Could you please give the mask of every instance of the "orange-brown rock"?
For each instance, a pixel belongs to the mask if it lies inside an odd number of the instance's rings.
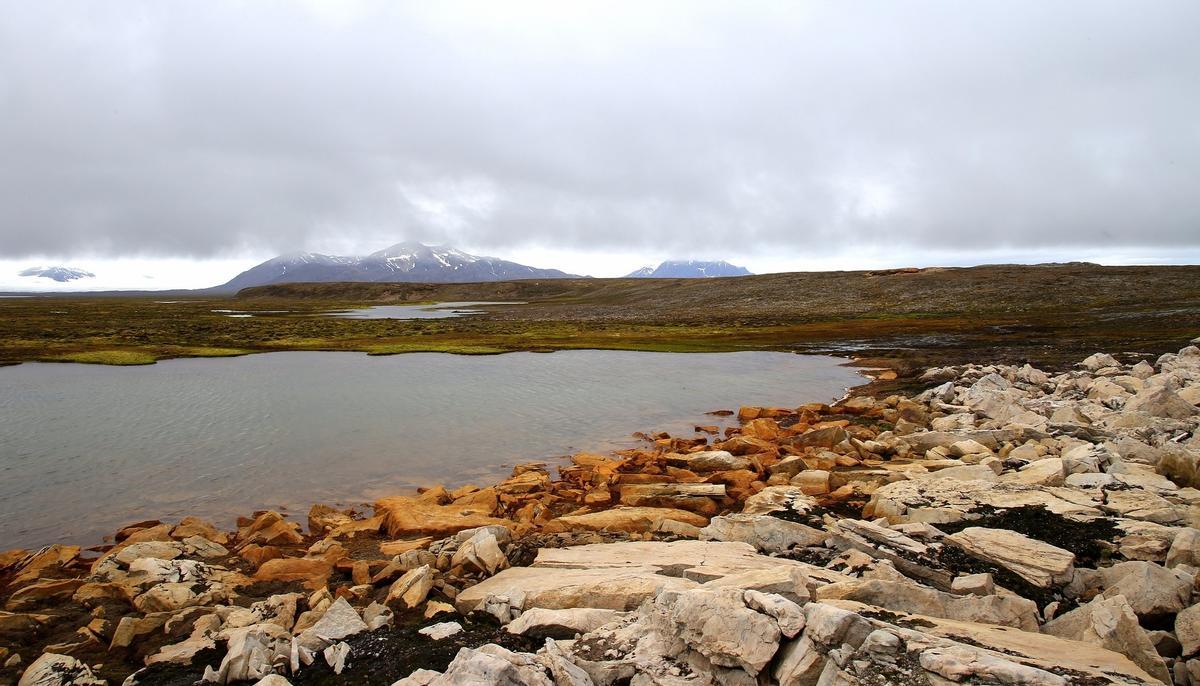
[[[740,420],[744,422],[756,419],[761,416],[763,408],[755,407],[747,407],[749,406],[739,408],[737,415]]]
[[[113,539],[117,542],[122,542],[134,534],[141,530],[158,526],[164,524],[159,520],[146,520],[128,525],[117,531]]]
[[[208,540],[221,545],[228,543],[228,536],[216,529],[214,525],[204,520],[190,516],[182,519],[170,533],[173,538],[180,540],[193,536],[200,536]]]
[[[29,555],[29,551],[22,549],[11,550],[0,552],[0,571],[3,571],[15,565]]]
[[[839,420],[832,420],[824,421],[813,424],[812,429],[815,430],[819,430],[833,428],[844,428],[850,425],[849,420],[841,419]]]
[[[383,517],[377,515],[366,519],[356,520],[343,524],[327,534],[329,538],[340,539],[350,539],[363,534],[376,534],[381,530],[383,523]]]
[[[279,558],[266,561],[257,571],[252,578],[256,581],[280,581],[284,582],[303,581],[306,588],[313,590],[325,587],[332,572],[334,563],[322,558],[315,559],[297,558]]]
[[[241,529],[238,535],[239,544],[243,545],[254,543],[262,545],[297,545],[303,543],[304,539],[300,533],[298,524],[286,521],[278,512],[269,511],[260,515],[248,526]]]
[[[741,435],[746,437],[757,438],[769,441],[776,439],[781,435],[781,430],[778,424],[774,419],[764,418],[759,418],[748,422],[742,426]]]
[[[132,605],[133,600],[140,590],[135,587],[117,583],[97,582],[83,583],[74,593],[71,599],[78,604],[90,608],[108,601],[121,601]]]
[[[376,513],[384,518],[384,526],[389,536],[398,538],[428,535],[440,538],[466,529],[495,524],[505,524],[506,520],[499,519],[493,516],[499,502],[494,489],[485,489],[447,504],[438,504],[437,500],[398,496],[381,499],[375,503]]]
[[[758,473],[750,470],[730,470],[715,473],[709,476],[706,482],[714,484],[725,484],[727,496],[737,500],[743,500],[755,492],[750,486],[760,478]]]
[[[708,518],[695,513],[672,508],[638,507],[618,507],[613,509],[583,514],[565,516],[552,520],[545,525],[544,530],[553,533],[577,530],[592,531],[607,531],[633,533],[641,533],[651,531],[664,519],[682,522],[699,527],[707,526]]]
[[[705,479],[695,472],[679,467],[667,465],[664,470],[665,474],[671,481],[681,483],[697,483],[701,482]]]
[[[355,585],[371,584],[372,576],[369,562],[364,560],[357,560],[353,562],[351,573],[351,577]]]
[[[0,637],[17,640],[27,640],[29,636],[33,636],[40,627],[50,622],[52,618],[48,615],[28,613],[16,613],[0,612]]]
[[[619,485],[659,483],[669,482],[673,480],[669,475],[658,473],[621,473],[616,476],[615,483]]]
[[[71,597],[85,582],[81,579],[65,579],[42,581],[24,586],[16,590],[9,598],[5,604],[5,610],[12,611],[28,610],[44,604],[48,601],[63,600]]]
[[[739,435],[713,445],[716,450],[724,450],[734,455],[743,455],[766,452],[774,452],[778,450],[778,446],[770,441],[750,436],[745,436]]]
[[[238,551],[239,556],[248,561],[257,568],[270,560],[281,558],[283,554],[279,548],[274,546],[261,546],[257,544],[249,544]]]
[[[847,432],[839,426],[815,428],[801,435],[783,439],[784,444],[799,448],[809,447],[829,449],[847,439]]]
[[[698,513],[710,517],[718,513],[718,501],[724,499],[727,490],[723,484],[700,483],[684,484],[636,484],[622,486],[620,490],[620,502],[625,505],[655,507],[676,508]]]
[[[548,512],[547,507],[540,502],[534,501],[526,504],[513,513],[513,519],[518,522],[525,523],[533,523],[542,521]]]
[[[77,559],[81,550],[80,546],[71,546],[54,544],[28,556],[15,565],[17,572],[9,583],[10,587],[18,586],[61,571]]]
[[[719,427],[715,425],[698,425],[693,428],[696,432],[712,434],[716,435],[719,431]]]
[[[323,536],[343,525],[353,523],[352,510],[339,510],[324,504],[316,504],[310,508],[307,519],[310,534],[317,536]]]
[[[610,504],[612,501],[612,494],[606,486],[605,488],[598,488],[588,492],[583,499],[584,504],[592,506],[601,506]]]
[[[477,486],[468,484],[449,492],[450,499],[456,499],[470,494],[481,489]]]

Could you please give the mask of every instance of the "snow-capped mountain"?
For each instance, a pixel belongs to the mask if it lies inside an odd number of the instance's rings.
[[[448,246],[429,246],[416,242],[403,242],[365,256],[336,256],[313,253],[291,253],[268,260],[240,274],[216,289],[226,291],[278,283],[355,281],[386,282],[425,282],[444,283],[493,281],[540,278],[577,278],[558,270],[535,268],[495,258],[472,255]]]
[[[59,282],[67,282],[75,280],[96,277],[93,273],[80,269],[61,266],[54,266],[50,267],[33,267],[20,271],[19,275],[25,277],[37,277],[50,279]]]
[[[724,261],[664,261],[656,267],[650,266],[644,267],[629,274],[624,278],[702,278],[740,276],[752,275],[749,271],[743,267],[736,266]]]

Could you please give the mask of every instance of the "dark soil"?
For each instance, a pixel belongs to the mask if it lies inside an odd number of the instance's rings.
[[[339,676],[320,658],[297,674],[288,675],[288,680],[295,686],[387,686],[419,669],[443,671],[462,648],[476,648],[484,644],[493,643],[517,652],[536,652],[541,646],[538,641],[510,634],[494,623],[455,616],[442,615],[434,619],[405,624],[394,628],[385,628],[351,637],[345,641],[352,648],[343,671]],[[138,686],[191,686],[201,679],[205,665],[218,666],[224,653],[223,649],[202,652],[190,666],[156,665],[141,673],[138,678]],[[451,637],[436,641],[418,633],[422,627],[446,621],[458,621],[465,630]]]

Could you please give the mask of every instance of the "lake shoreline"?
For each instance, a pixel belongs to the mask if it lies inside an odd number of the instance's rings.
[[[0,548],[49,542],[94,544],[123,523],[140,519],[200,516],[226,527],[241,515],[263,506],[303,513],[314,501],[344,507],[442,482],[454,487],[503,479],[510,465],[535,460],[561,461],[574,452],[637,447],[634,431],[664,430],[683,435],[697,425],[730,426],[730,420],[704,414],[750,399],[779,404],[794,398],[833,401],[864,380],[837,358],[760,352],[696,355],[599,351],[564,351],[552,355],[518,354],[499,357],[466,357],[437,354],[375,358],[352,353],[296,352],[222,360],[183,360],[130,369],[95,366],[31,365],[3,372],[0,403],[10,421],[0,428],[0,465],[7,477],[0,485],[0,516],[16,523],[0,535]]]
[[[227,533],[199,519],[139,522],[116,532],[113,545],[98,549],[57,546],[0,555],[0,675],[14,678],[39,655],[50,653],[29,669],[73,669],[116,684],[138,669],[130,684],[190,684],[207,671],[218,683],[254,683],[274,672],[292,683],[442,684],[489,663],[519,683],[603,683],[619,674],[665,675],[685,664],[696,674],[768,674],[785,683],[814,667],[859,679],[899,679],[882,652],[857,648],[871,631],[894,635],[922,655],[912,668],[942,674],[937,651],[974,651],[967,665],[1002,664],[1053,676],[1063,669],[1080,683],[1152,683],[1172,670],[1190,670],[1190,658],[1144,652],[1149,640],[1134,618],[1127,642],[1099,644],[1056,618],[1125,602],[1130,618],[1142,612],[1132,580],[1145,578],[1156,589],[1186,584],[1188,598],[1169,606],[1170,617],[1191,604],[1195,575],[1200,575],[1200,436],[1200,349],[1190,345],[1177,353],[1135,363],[1099,353],[1060,371],[1001,365],[967,365],[927,369],[919,393],[879,395],[895,379],[881,378],[834,404],[737,408],[737,425],[718,434],[650,435],[645,446],[608,454],[577,453],[554,477],[542,464],[520,464],[501,482],[378,499],[370,514],[315,505],[301,524],[273,511],[258,511]],[[856,626],[855,661],[834,657],[843,641],[824,638],[833,619]],[[1129,595],[1113,602],[1108,570],[1143,569],[1120,584]],[[718,634],[728,629],[747,638],[726,646]],[[723,630],[710,632],[703,618],[720,615]]]

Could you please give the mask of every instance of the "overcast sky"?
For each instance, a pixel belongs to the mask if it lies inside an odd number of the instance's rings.
[[[631,2],[297,2],[0,0],[0,288],[17,280],[8,273],[41,262],[90,267],[104,284],[211,285],[268,256],[293,249],[357,255],[406,239],[453,244],[470,251],[608,277],[666,257],[726,258],[757,271],[1075,259],[1109,262],[1197,262],[1200,254],[1200,2],[1031,1]]]

